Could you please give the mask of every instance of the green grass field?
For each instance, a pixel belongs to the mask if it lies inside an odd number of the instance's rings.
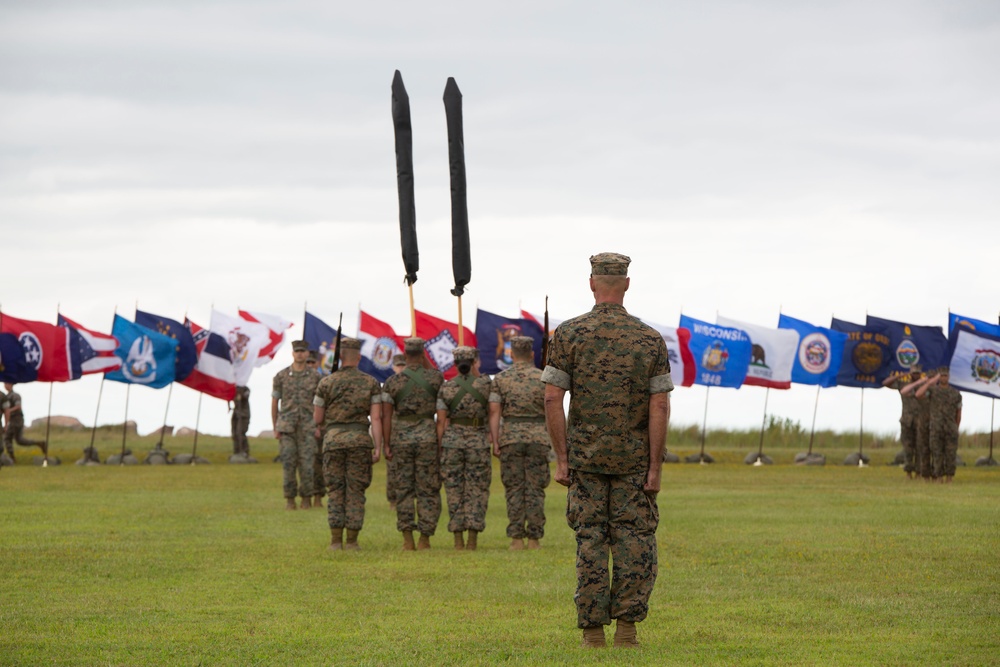
[[[896,453],[891,441],[871,445],[871,468],[835,466],[857,443],[857,435],[825,441],[830,462],[824,467],[789,466],[801,440],[764,448],[779,464],[753,468],[740,462],[757,444],[757,434],[710,439],[708,448],[722,464],[666,466],[660,502],[660,573],[637,651],[583,651],[574,621],[574,537],[564,521],[565,490],[549,487],[547,534],[540,552],[508,552],[502,489],[496,469],[487,527],[476,553],[452,551],[443,516],[431,552],[403,553],[384,494],[384,465],[377,465],[360,552],[329,553],[325,510],[286,512],[274,441],[251,441],[259,466],[227,465],[228,440],[202,436],[198,452],[214,463],[197,466],[74,467],[90,433],[53,433],[52,452],[64,465],[45,468],[25,464],[33,452],[20,448],[18,467],[0,469],[0,665],[475,665],[479,664],[820,665],[1000,665],[1000,470],[961,467],[952,486],[907,481],[900,469],[885,465]],[[97,433],[102,459],[120,448],[120,435],[109,429]],[[986,453],[982,437],[959,451],[969,463]],[[697,451],[697,443],[676,432],[672,437],[681,456]],[[132,437],[129,444],[141,461],[156,439]],[[190,451],[190,439],[168,438],[165,446],[175,454]]]

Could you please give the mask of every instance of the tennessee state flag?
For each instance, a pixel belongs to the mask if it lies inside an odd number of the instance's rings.
[[[15,335],[23,350],[25,362],[29,370],[27,374],[36,373],[35,380],[43,382],[64,382],[74,379],[70,363],[69,332],[67,328],[41,322],[16,318],[0,313],[0,332]]]
[[[433,365],[444,374],[445,378],[449,379],[457,375],[457,369],[454,364],[453,349],[459,345],[459,328],[457,324],[429,315],[420,311],[415,311],[417,337],[425,339],[425,350]],[[463,327],[463,342],[465,346],[477,347],[477,340],[475,334],[466,327]]]

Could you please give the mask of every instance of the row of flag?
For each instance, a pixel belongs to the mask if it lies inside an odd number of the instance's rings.
[[[161,388],[176,382],[221,399],[232,400],[236,387],[246,385],[253,369],[272,360],[292,323],[277,316],[241,310],[236,318],[213,309],[209,328],[205,328],[186,318],[183,322],[136,309],[134,323],[116,313],[110,334],[94,331],[59,313],[56,324],[16,318],[0,312],[0,380],[11,383],[72,381],[91,373],[103,373],[108,380]]]
[[[714,324],[682,315],[676,328],[643,320],[665,339],[675,384],[738,388],[745,384],[787,390],[793,383],[819,386],[880,387],[889,374],[906,374],[917,366],[926,371],[949,367],[951,384],[961,390],[1000,398],[1000,325],[950,313],[948,335],[939,327],[914,325],[868,315],[864,325],[833,318],[828,328],[781,314],[776,329],[719,316]],[[182,322],[137,310],[134,323],[116,315],[110,336],[88,329],[60,314],[57,325],[18,319],[0,313],[0,379],[13,382],[74,380],[88,373],[104,373],[109,380],[163,387],[175,381],[218,398],[231,400],[236,386],[245,386],[253,369],[273,359],[293,323],[280,317],[241,310],[236,318],[214,310],[207,330],[186,318]],[[513,318],[478,309],[475,330],[415,310],[416,335],[424,339],[427,359],[449,378],[456,374],[452,351],[461,342],[479,349],[482,373],[492,375],[511,366],[510,339],[521,334],[535,338],[535,362],[542,364],[543,319],[525,310]],[[361,310],[357,337],[362,341],[360,369],[382,382],[392,374],[392,357],[403,350],[403,338],[388,324]],[[307,310],[304,316],[304,338],[319,355],[321,372],[331,373],[338,330]],[[562,320],[550,319],[553,330]]]

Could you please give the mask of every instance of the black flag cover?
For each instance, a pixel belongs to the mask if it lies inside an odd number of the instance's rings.
[[[464,286],[468,284],[471,278],[471,261],[468,219],[462,107],[462,95],[453,77],[448,77],[443,98],[445,106],[448,136],[451,188],[453,270],[456,287],[450,291],[459,298],[464,292]]]
[[[395,145],[400,228],[402,256],[406,273],[405,280],[409,286],[416,282],[419,268],[419,257],[416,234],[412,147],[412,133],[409,100],[400,72],[396,69],[392,83],[392,113],[395,135]]]

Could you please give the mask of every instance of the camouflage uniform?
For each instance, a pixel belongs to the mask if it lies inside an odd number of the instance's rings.
[[[475,377],[470,374],[458,376],[444,383],[438,392],[437,409],[446,412],[449,422],[442,439],[442,471],[449,513],[448,531],[452,533],[470,531],[483,532],[492,476],[491,451],[488,436],[488,418],[487,407],[491,384],[489,377]],[[456,361],[459,361],[459,350],[470,349],[475,355],[475,348],[461,348],[456,349]]]
[[[3,434],[3,446],[9,457],[13,460],[15,459],[13,447],[14,442],[21,446],[29,447],[33,446],[44,447],[44,441],[36,441],[25,438],[23,434],[24,426],[24,417],[21,409],[15,409],[21,407],[21,397],[16,391],[11,390],[3,401],[2,405],[3,409],[11,409],[12,411]]]
[[[316,455],[314,461],[314,481],[313,490],[315,496],[324,496],[327,492],[327,488],[325,478],[323,458],[323,449],[322,442],[317,442]],[[322,381],[325,376],[318,366],[318,354],[313,350],[309,350],[309,362],[317,361],[317,366],[314,370]],[[321,502],[318,498],[316,502]]]
[[[322,379],[316,391],[314,405],[324,409],[323,467],[329,492],[327,507],[329,528],[346,528],[350,530],[361,530],[365,512],[365,492],[370,485],[372,476],[372,451],[374,444],[369,431],[371,406],[381,403],[382,397],[379,381],[350,365]]]
[[[281,457],[283,469],[283,490],[285,498],[291,499],[298,495],[305,499],[314,496],[314,470],[317,444],[314,433],[315,429],[312,417],[313,403],[320,377],[315,371],[307,368],[301,371],[294,371],[290,365],[276,374],[273,381],[272,397],[279,400],[279,411],[276,428],[280,435]]]
[[[250,420],[249,387],[237,387],[234,399],[231,420],[233,447],[233,453],[249,455],[249,445],[247,435]]]
[[[919,400],[912,392],[905,395],[901,393],[902,410],[900,420],[900,438],[904,453],[904,472],[909,473],[918,472],[916,457],[919,405]],[[901,376],[887,386],[898,391],[911,382],[910,376]]]
[[[597,303],[589,313],[563,322],[553,334],[543,381],[571,392],[566,437],[570,482],[567,498],[567,520],[577,537],[577,587],[575,598],[580,629],[609,625],[612,619],[634,623],[644,620],[658,569],[655,533],[660,518],[655,496],[643,492],[649,466],[649,395],[673,390],[666,347],[661,335],[626,312],[624,306],[614,303]],[[614,572],[609,581],[608,562],[609,548]]]
[[[931,477],[937,478],[954,476],[955,472],[959,430],[959,425],[956,421],[956,416],[962,405],[962,398],[959,391],[948,385],[942,386],[936,383],[927,389],[929,407]]]
[[[397,497],[395,475],[396,462],[394,457],[392,460],[385,458],[386,470],[386,498],[391,507],[396,505]],[[405,355],[399,354],[393,356],[392,362],[394,373],[399,364],[405,365]],[[392,430],[395,432],[398,422],[394,413],[391,422]],[[383,402],[385,402],[385,395],[383,392]]]
[[[915,472],[923,478],[928,479],[932,478],[932,469],[930,449],[930,402],[927,395],[917,399],[916,406],[916,431],[915,462]]]
[[[548,457],[551,447],[545,425],[544,406],[544,384],[541,380],[542,371],[527,361],[515,361],[513,366],[494,377],[489,400],[501,406],[502,427],[499,446],[501,467],[501,478],[505,489],[508,523],[506,535],[514,539],[541,539],[544,534],[545,516],[544,512],[545,488],[550,484],[551,474]]]
[[[433,536],[441,511],[440,486],[440,467],[434,417],[437,393],[444,379],[440,371],[408,363],[406,372],[388,378],[383,387],[383,402],[393,406],[393,424],[390,447],[394,459],[397,509],[397,528],[400,532],[418,530],[422,535]],[[416,502],[416,519],[414,512],[414,502]]]

